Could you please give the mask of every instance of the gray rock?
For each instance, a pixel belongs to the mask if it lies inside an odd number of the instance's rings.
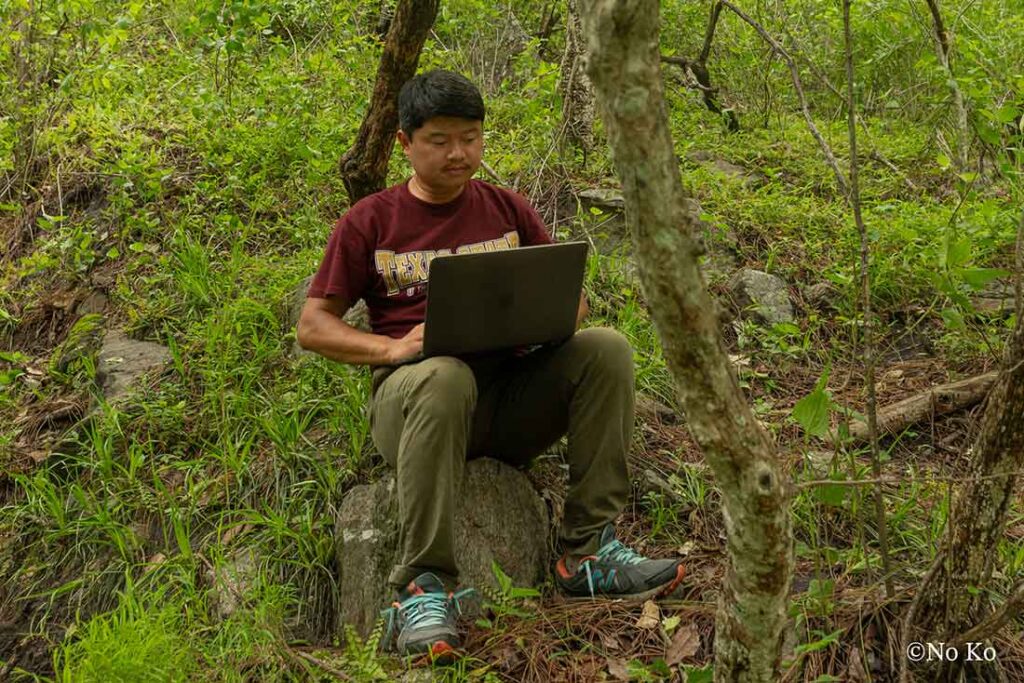
[[[206,577],[212,589],[211,598],[211,606],[216,617],[222,620],[227,619],[243,606],[245,601],[252,593],[259,575],[259,565],[256,554],[250,549],[240,549],[211,569],[207,569]]]
[[[580,213],[574,218],[571,239],[586,240],[599,254],[610,255],[628,245],[629,237],[625,221],[625,202],[621,190],[614,188],[588,188],[575,193],[575,197],[579,204]],[[573,212],[577,211],[574,204]]]
[[[517,586],[533,586],[543,581],[548,570],[549,552],[549,520],[546,506],[525,475],[511,467],[490,459],[468,461],[456,509],[456,540],[461,584],[474,587],[498,587],[491,568],[494,560]],[[373,484],[354,487],[344,497],[336,519],[335,536],[339,583],[339,620],[352,624],[362,636],[368,634],[393,595],[386,581],[398,553],[397,502],[394,478],[390,474]]]
[[[976,313],[990,317],[1006,317],[1016,312],[1017,304],[1013,283],[997,280],[990,283],[975,295],[970,298],[971,303]]]
[[[837,459],[835,453],[830,451],[812,450],[804,453],[803,467],[804,471],[811,473],[816,477],[821,478],[827,478],[830,474],[833,462]]]
[[[645,422],[672,425],[679,423],[679,416],[674,410],[657,399],[644,393],[638,393],[635,398],[635,412],[636,416]]]
[[[620,212],[625,210],[625,202],[624,197],[620,189],[614,188],[589,188],[579,192],[578,197],[582,207],[586,212],[593,208],[608,212]]]
[[[745,188],[753,189],[762,185],[767,181],[767,176],[757,171],[749,171],[742,166],[716,156],[708,151],[696,150],[688,154],[688,159],[693,162],[701,164],[726,176],[741,181]]]
[[[827,282],[821,282],[808,286],[804,291],[804,299],[809,306],[814,309],[820,311],[835,309],[839,293],[831,283]]]
[[[172,359],[171,353],[166,347],[153,342],[133,340],[126,336],[119,330],[111,330],[105,335],[98,359],[97,378],[106,399],[111,402],[121,399],[126,395],[131,386],[147,373],[161,371]]]
[[[78,305],[76,312],[81,315],[90,314],[100,314],[104,313],[108,306],[109,300],[105,293],[101,291],[91,291]]]
[[[753,269],[743,269],[734,275],[730,283],[730,289],[733,298],[740,311],[741,317],[753,319],[763,324],[770,325],[795,322],[795,316],[786,283],[777,276]]]

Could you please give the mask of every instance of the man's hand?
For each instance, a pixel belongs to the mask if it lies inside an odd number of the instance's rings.
[[[425,323],[420,323],[411,329],[405,336],[400,339],[393,339],[389,346],[388,359],[388,364],[396,364],[413,357],[422,352],[425,326]]]

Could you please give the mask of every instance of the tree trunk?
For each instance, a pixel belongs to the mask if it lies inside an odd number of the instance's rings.
[[[997,555],[994,551],[1003,533],[1008,510],[1013,500],[1018,475],[1024,465],[1024,370],[1024,318],[1018,317],[1015,329],[1007,346],[1003,367],[989,395],[967,480],[956,490],[946,538],[907,613],[904,626],[904,641],[953,641],[987,616],[990,606],[985,587],[991,576]],[[956,674],[949,670],[942,674],[942,679]],[[1024,235],[1024,215],[1019,229]],[[962,665],[965,657],[960,656],[957,664]]]
[[[703,46],[699,56],[691,70],[698,82],[702,87],[703,98],[707,108],[714,113],[724,114],[717,101],[717,90],[711,85],[710,74],[706,65],[709,57],[716,29],[723,5],[719,0],[713,3],[705,35]],[[735,112],[730,109],[724,112],[729,132],[738,132],[740,128]]]
[[[730,566],[721,591],[716,627],[716,681],[774,681],[779,679],[780,651],[787,619],[786,606],[793,565],[788,489],[773,445],[746,403],[721,338],[714,305],[697,264],[701,249],[692,218],[687,211],[664,102],[660,69],[658,0],[580,0],[589,58],[589,70],[625,197],[627,224],[633,237],[639,276],[692,432],[702,448],[721,488]]]
[[[925,0],[932,17],[936,53],[940,63],[947,75],[947,80],[953,100],[957,131],[957,147],[955,154],[959,170],[964,170],[967,166],[971,135],[967,105],[957,82],[951,65],[950,56],[951,50],[948,33],[945,27],[937,0]]]
[[[538,56],[546,61],[553,61],[550,48],[550,38],[555,29],[558,16],[558,1],[552,1],[544,7],[542,14],[541,21],[536,34],[539,42]]]
[[[363,120],[355,142],[340,160],[340,170],[351,204],[385,187],[388,161],[392,152],[398,125],[397,96],[401,85],[415,74],[420,52],[436,16],[438,0],[399,0],[386,38],[370,106]]]
[[[561,64],[559,90],[563,100],[562,113],[563,139],[571,145],[580,149],[586,154],[593,148],[594,93],[592,85],[586,71],[586,49],[576,0],[567,0],[566,42]]]

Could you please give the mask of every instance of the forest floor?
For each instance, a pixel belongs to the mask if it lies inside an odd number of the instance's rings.
[[[355,132],[379,60],[379,43],[350,28],[331,36],[279,30],[235,62],[197,38],[208,19],[185,12],[104,35],[106,60],[80,63],[55,98],[21,197],[0,206],[0,507],[0,680],[391,680],[396,678],[493,681],[710,680],[716,599],[727,565],[719,498],[712,475],[687,431],[615,210],[588,207],[582,191],[617,186],[607,155],[561,159],[551,137],[558,128],[557,73],[537,67],[528,55],[511,64],[511,84],[488,92],[487,160],[503,183],[529,196],[558,237],[592,241],[585,286],[593,312],[584,324],[614,326],[633,343],[638,393],[664,406],[638,421],[630,460],[637,488],[617,527],[623,540],[651,556],[683,556],[688,576],[676,594],[657,605],[565,602],[546,584],[538,597],[495,601],[487,621],[467,621],[466,657],[453,667],[407,675],[401,662],[336,624],[333,514],[346,490],[384,471],[365,424],[369,374],[294,352],[293,292],[318,265],[331,224],[347,207],[335,164]],[[801,118],[740,116],[742,132],[729,134],[692,91],[669,88],[670,118],[684,185],[700,204],[708,286],[722,304],[723,334],[743,389],[792,474],[796,564],[784,681],[890,681],[902,659],[893,631],[943,537],[954,479],[966,472],[983,402],[914,423],[883,439],[881,468],[895,595],[885,596],[871,487],[827,483],[872,478],[867,446],[841,436],[848,417],[865,411],[864,365],[857,300],[857,236],[847,207]],[[873,299],[880,329],[878,400],[883,407],[936,386],[996,370],[1014,309],[1008,286],[1017,218],[1008,181],[983,163],[977,173],[956,173],[936,150],[936,130],[881,114],[862,121],[864,215],[871,235]],[[166,348],[167,367],[115,406],[98,397],[97,353],[103,333],[114,328]],[[779,275],[795,308],[792,322],[764,326],[737,309],[730,280],[744,267]],[[258,582],[240,610],[224,621],[215,615],[210,574],[240,549],[255,549],[263,559]],[[996,601],[1024,570],[1024,506],[1019,495],[998,548],[990,591]],[[1007,680],[1024,680],[1024,625],[1018,619],[992,640]],[[428,43],[421,65],[471,67],[440,40]],[[819,124],[843,164],[845,124],[821,113]],[[389,179],[396,183],[409,172],[395,154]],[[456,30],[439,20],[440,39]],[[554,480],[542,465],[531,477]]]

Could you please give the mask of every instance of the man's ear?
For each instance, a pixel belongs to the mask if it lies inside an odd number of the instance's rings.
[[[408,138],[403,130],[399,129],[397,132],[397,138],[402,147],[404,152],[408,155],[410,144],[411,146],[411,140]]]

